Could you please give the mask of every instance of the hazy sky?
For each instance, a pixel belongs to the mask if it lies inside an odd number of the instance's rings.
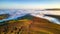
[[[0,9],[7,8],[13,8],[11,9],[15,8],[17,9],[24,8],[34,8],[32,9],[41,8],[60,8],[60,0],[0,0]]]

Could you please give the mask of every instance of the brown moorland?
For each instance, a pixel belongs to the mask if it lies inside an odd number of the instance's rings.
[[[36,17],[33,17],[33,18],[29,20],[30,19],[24,19],[18,20],[14,21],[16,20],[7,21],[5,24],[1,25],[0,26],[0,34],[60,34],[60,25],[49,22],[48,20]],[[7,22],[8,22],[8,23],[7,24]]]

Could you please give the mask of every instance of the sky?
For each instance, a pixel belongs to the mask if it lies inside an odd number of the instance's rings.
[[[60,8],[60,0],[0,0],[0,9],[22,9],[20,8],[27,9],[38,9],[51,8]]]

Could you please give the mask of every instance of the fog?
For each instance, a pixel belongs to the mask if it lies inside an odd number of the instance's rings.
[[[11,16],[8,16],[8,18],[0,20],[0,22],[7,21],[8,20],[17,19],[19,17],[26,16],[24,15],[29,14],[33,16],[45,19],[49,20],[51,22],[58,24],[60,24],[60,20],[59,20],[56,18],[48,16],[45,16],[45,14],[50,15],[59,15],[60,17],[60,11],[53,11],[41,10],[35,11],[37,10],[30,10],[24,9],[26,10],[21,9],[19,10],[0,10],[0,15],[3,14],[9,14]]]

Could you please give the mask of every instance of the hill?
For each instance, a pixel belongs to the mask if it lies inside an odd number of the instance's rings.
[[[53,17],[59,19],[60,19],[60,15],[49,15],[45,14],[45,16],[48,16]]]
[[[47,20],[40,18],[32,16],[28,14],[20,18],[18,18],[15,20],[6,21],[5,24],[1,25],[0,26],[0,34],[60,34],[60,25],[52,23]]]
[[[8,18],[9,15],[7,14],[0,14],[0,20],[7,18]]]
[[[58,11],[60,11],[60,8],[54,8],[50,9],[44,9],[47,10]]]

